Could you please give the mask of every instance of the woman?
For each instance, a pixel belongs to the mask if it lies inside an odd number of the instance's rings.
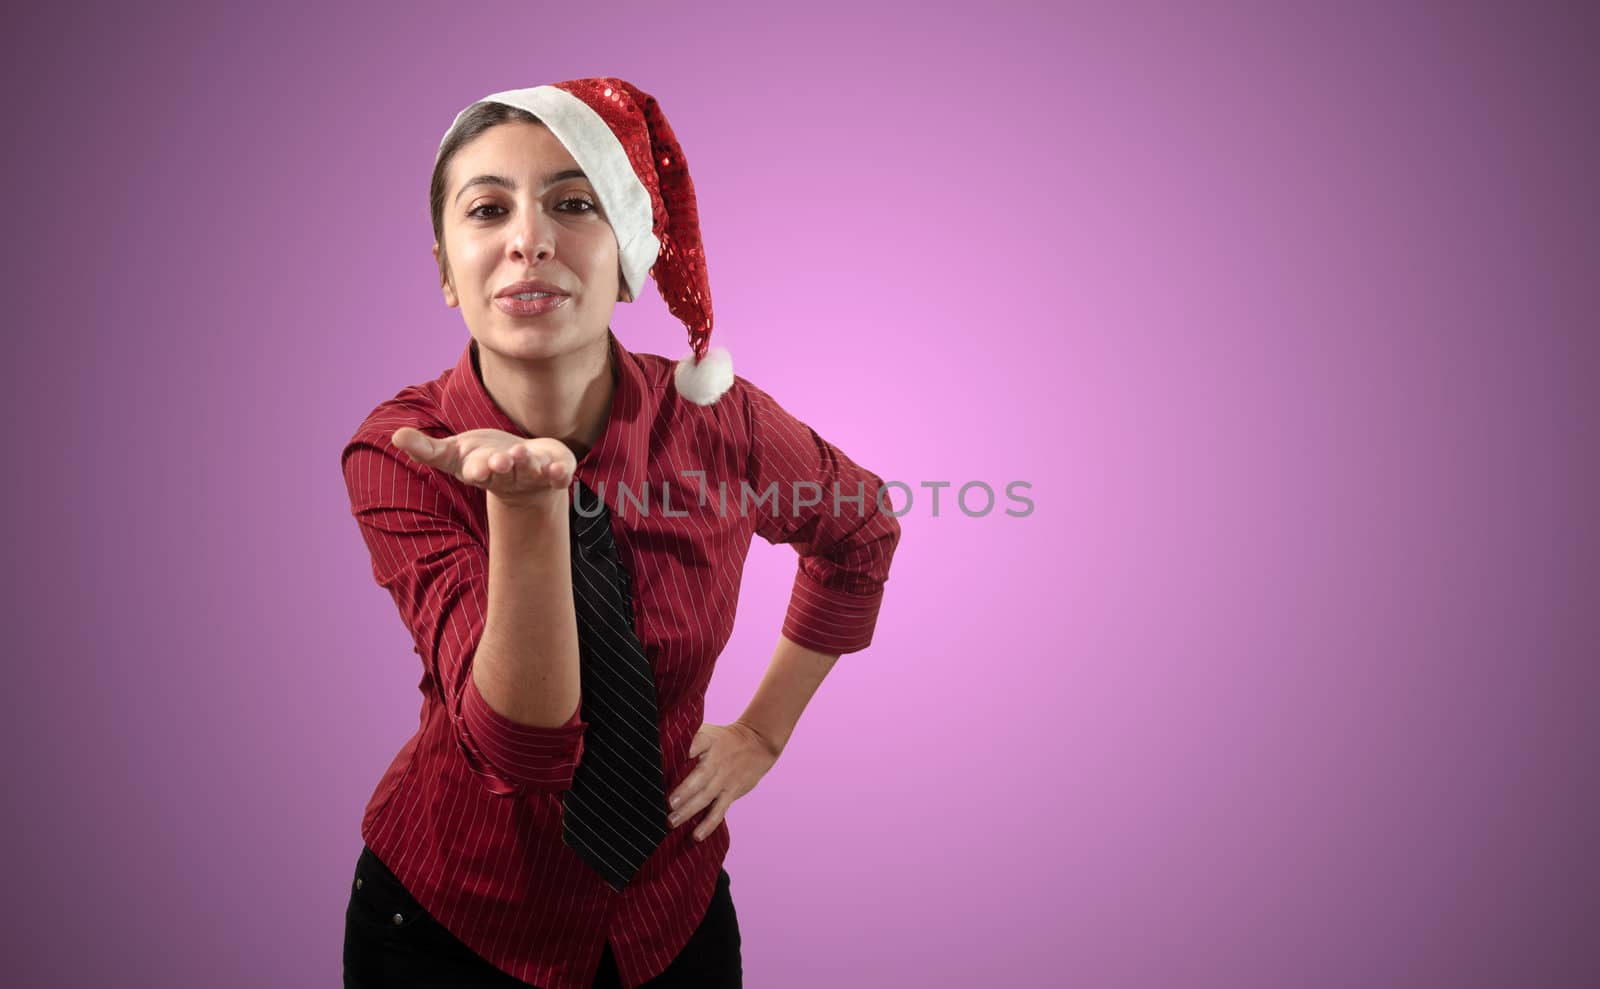
[[[881,498],[882,483],[733,371],[726,349],[709,347],[711,302],[688,168],[655,99],[620,79],[584,79],[491,95],[462,111],[441,143],[430,191],[436,258],[446,305],[460,309],[471,337],[453,368],[378,405],[343,450],[343,473],[378,583],[391,593],[423,663],[421,725],[382,777],[367,807],[345,925],[346,986],[740,986],[740,938],[726,870],[728,805],[754,788],[781,754],[803,709],[838,656],[869,645],[900,526]],[[716,657],[731,633],[743,561],[754,534],[800,553],[789,609],[769,670],[744,714],[730,725],[704,724],[704,698]],[[648,273],[689,333],[692,352],[680,361],[627,351],[609,328],[615,302],[636,300]]]

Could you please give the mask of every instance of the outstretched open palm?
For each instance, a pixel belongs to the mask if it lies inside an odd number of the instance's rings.
[[[390,441],[414,460],[450,474],[466,484],[481,488],[510,504],[523,505],[537,503],[565,491],[575,475],[576,459],[570,448],[559,440],[547,437],[525,438],[500,430],[487,428],[470,430],[442,438],[432,437],[406,425],[395,430]]]

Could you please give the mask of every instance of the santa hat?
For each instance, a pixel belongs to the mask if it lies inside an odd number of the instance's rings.
[[[565,147],[592,183],[617,237],[621,266],[630,301],[638,298],[647,274],[654,278],[670,312],[687,326],[691,351],[676,363],[675,385],[682,397],[701,405],[711,405],[733,385],[732,357],[724,347],[710,347],[712,307],[693,187],[681,149],[655,98],[622,79],[604,77],[575,80],[491,94],[476,102],[502,103],[534,114]],[[457,115],[439,150],[469,110],[470,106]]]

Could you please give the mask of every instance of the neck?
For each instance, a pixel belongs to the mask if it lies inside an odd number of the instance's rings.
[[[615,390],[609,334],[592,347],[546,359],[530,360],[509,359],[480,346],[476,350],[480,377],[487,392],[512,420],[531,437],[554,437],[568,446],[579,460],[592,448],[604,431]]]

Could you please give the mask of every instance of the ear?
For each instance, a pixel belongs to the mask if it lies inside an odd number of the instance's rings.
[[[444,299],[448,307],[455,308],[459,306],[459,300],[449,280],[448,273],[440,263],[440,246],[436,242],[432,248],[432,253],[436,267],[440,272],[441,287]]]
[[[633,298],[628,288],[626,278],[621,269],[620,261],[619,260],[618,275],[618,280],[619,288],[617,300],[620,302],[631,303]]]

